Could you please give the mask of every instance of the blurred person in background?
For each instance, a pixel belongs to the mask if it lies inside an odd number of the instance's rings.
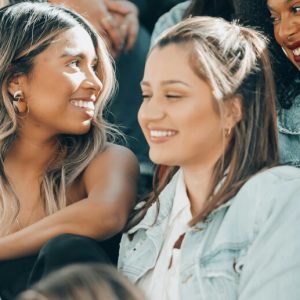
[[[92,300],[145,300],[145,298],[141,292],[126,278],[114,268],[110,266],[101,264],[76,264],[64,268],[51,274],[17,297],[17,300]]]

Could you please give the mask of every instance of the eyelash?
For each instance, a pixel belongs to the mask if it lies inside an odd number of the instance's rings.
[[[167,94],[166,97],[166,98],[173,99],[179,99],[183,97],[179,95],[177,95]]]
[[[69,64],[68,62],[68,66],[73,67],[74,62],[75,63],[75,67],[78,67],[80,62],[80,60],[78,59],[74,60],[72,60]]]
[[[296,6],[293,6],[289,8],[290,12],[294,14],[294,15],[298,15],[299,12],[300,14],[300,6],[298,5],[294,5]],[[273,25],[275,25],[279,23],[280,21],[280,17],[276,17],[271,15],[270,18]]]
[[[72,67],[73,69],[74,67],[78,68],[80,63],[80,59],[74,59],[76,60],[72,60],[69,64],[68,62],[68,66]],[[93,64],[95,65],[91,65],[91,67],[96,75],[97,73],[98,75],[97,68],[98,67],[97,64]],[[75,64],[75,66],[72,65]]]
[[[151,95],[143,94],[142,95],[143,100],[149,100],[151,97]]]
[[[168,94],[164,96],[168,99],[180,99],[183,97],[179,95],[177,95]],[[152,96],[153,95],[143,94],[142,96],[143,100],[149,100]]]
[[[297,15],[300,11],[300,6],[298,5],[296,5],[290,8],[290,9],[292,13]]]

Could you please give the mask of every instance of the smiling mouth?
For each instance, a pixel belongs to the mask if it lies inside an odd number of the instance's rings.
[[[92,101],[75,100],[71,100],[71,104],[78,109],[82,111],[86,114],[91,118],[95,117],[94,116],[95,110],[95,103]]]
[[[169,137],[173,136],[178,132],[171,130],[150,130],[150,137],[153,138]]]
[[[292,51],[295,57],[296,56],[300,56],[300,47],[298,48],[297,48],[293,50]]]
[[[71,103],[73,105],[80,108],[85,108],[91,110],[95,110],[95,106],[93,101],[88,101],[76,100],[72,100]]]

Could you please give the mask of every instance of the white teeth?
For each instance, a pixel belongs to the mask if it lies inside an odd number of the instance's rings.
[[[76,100],[72,100],[71,102],[74,106],[82,108],[87,108],[91,110],[94,110],[95,109],[94,102],[92,101],[88,101]]]
[[[299,56],[300,54],[300,47],[298,48],[293,50],[293,54],[296,56]]]
[[[171,130],[166,131],[150,130],[150,133],[151,137],[168,137],[173,136],[177,133],[174,131],[169,131]]]

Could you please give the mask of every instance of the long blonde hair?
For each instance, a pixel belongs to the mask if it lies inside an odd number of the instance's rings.
[[[82,172],[97,153],[103,151],[107,142],[107,134],[115,130],[103,120],[102,116],[104,108],[112,93],[115,85],[115,79],[112,61],[104,42],[87,22],[77,14],[62,7],[52,5],[45,3],[34,3],[26,2],[9,6],[0,10],[0,81],[1,85],[0,106],[0,220],[1,227],[0,235],[5,235],[16,219],[20,208],[20,202],[4,171],[4,160],[10,148],[18,133],[18,117],[15,112],[12,103],[12,98],[8,91],[8,85],[12,77],[17,74],[29,74],[32,69],[35,57],[47,48],[53,39],[59,34],[75,26],[82,26],[91,37],[98,56],[98,75],[103,84],[103,89],[96,104],[95,115],[88,133],[81,135],[62,135],[58,137],[59,151],[54,161],[44,174],[40,190],[41,196],[44,202],[46,214],[51,214],[66,206],[66,190]]]
[[[213,174],[207,199],[203,209],[190,223],[192,225],[204,220],[211,212],[232,198],[252,175],[264,169],[278,164],[278,149],[276,123],[275,94],[271,68],[267,48],[267,41],[261,34],[249,28],[240,26],[234,22],[230,23],[220,18],[204,17],[195,17],[186,19],[164,33],[158,40],[152,49],[165,47],[171,44],[175,44],[184,49],[189,53],[190,66],[199,77],[209,83],[212,89],[216,104],[221,114],[225,101],[234,97],[241,98],[243,118],[234,128],[231,140],[225,152],[214,165]],[[154,179],[154,190],[146,200],[145,204],[133,213],[126,229],[131,228],[142,219],[151,205],[156,202],[159,210],[159,194],[176,173],[177,167],[165,167],[163,176],[157,177],[158,172]],[[222,181],[222,185],[217,191],[216,186]]]

